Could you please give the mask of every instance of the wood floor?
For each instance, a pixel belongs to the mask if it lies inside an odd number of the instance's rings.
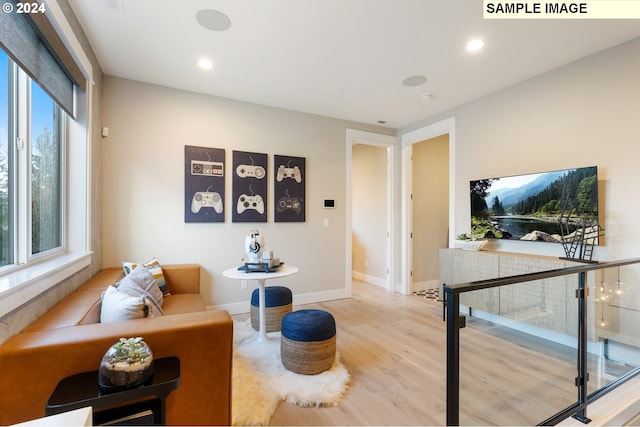
[[[441,303],[418,296],[407,296],[390,293],[376,286],[353,281],[353,298],[297,307],[293,309],[318,308],[331,312],[336,319],[338,353],[352,377],[349,390],[338,407],[303,408],[281,402],[271,420],[272,425],[445,425],[445,366],[446,338]],[[575,352],[570,349],[525,337],[493,325],[470,319],[461,336],[461,362],[460,425],[534,425],[575,401],[577,392],[572,380],[576,376]]]

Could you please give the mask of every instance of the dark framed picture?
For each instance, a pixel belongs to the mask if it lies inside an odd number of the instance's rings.
[[[225,150],[221,149],[191,146],[185,146],[185,198],[184,202],[185,214],[185,222],[224,222],[225,154]]]
[[[305,158],[280,155],[274,155],[274,162],[275,173],[274,180],[274,198],[275,202],[274,217],[275,222],[305,222],[305,193],[306,163]]]
[[[267,154],[256,153],[237,151],[233,151],[233,162],[232,183],[233,185],[232,222],[267,222]]]

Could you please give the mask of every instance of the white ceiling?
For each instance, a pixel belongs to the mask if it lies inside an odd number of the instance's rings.
[[[399,128],[617,44],[640,36],[640,20],[483,20],[482,1],[476,0],[69,0],[93,47],[105,74],[196,92],[371,124],[386,120],[386,127]],[[215,9],[227,15],[232,23],[228,31],[210,31],[199,25],[194,16],[202,9]],[[475,53],[466,52],[465,45],[473,37],[482,37],[485,48]],[[421,86],[409,87],[402,84],[404,78],[422,74],[429,80]],[[197,62],[202,56],[213,60],[214,68],[208,72],[198,69]],[[431,101],[422,101],[423,93],[433,94]]]

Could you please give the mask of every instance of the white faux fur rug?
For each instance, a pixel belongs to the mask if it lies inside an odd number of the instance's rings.
[[[239,354],[236,350],[237,345],[244,340],[258,334],[252,329],[249,318],[245,321],[234,321],[234,345],[232,379],[232,425],[267,425],[277,406],[281,400],[301,406],[337,406],[343,398],[350,380],[350,375],[339,359],[338,353],[335,362],[331,369],[315,375],[307,375],[297,374],[285,369],[281,362],[279,353],[269,357],[249,358]]]

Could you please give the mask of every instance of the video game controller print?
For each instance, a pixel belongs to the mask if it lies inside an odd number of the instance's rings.
[[[199,213],[202,208],[207,208],[209,207],[214,209],[216,213],[222,213],[223,209],[223,205],[221,196],[216,192],[196,192],[192,198],[191,211],[194,213]]]
[[[294,179],[297,183],[301,183],[302,179],[300,170],[298,166],[290,167],[285,167],[284,165],[280,165],[278,169],[276,180],[280,182],[285,178],[290,178]]]
[[[260,214],[264,214],[264,203],[262,197],[259,195],[255,195],[251,196],[243,194],[238,198],[237,205],[237,213],[241,214],[247,210],[255,210]]]
[[[279,199],[276,208],[278,212],[283,212],[287,210],[291,210],[297,213],[301,211],[302,207],[301,202],[298,198],[283,197]]]
[[[236,173],[239,177],[243,178],[252,177],[259,179],[265,178],[266,173],[265,168],[261,166],[253,165],[242,164],[237,166]]]

